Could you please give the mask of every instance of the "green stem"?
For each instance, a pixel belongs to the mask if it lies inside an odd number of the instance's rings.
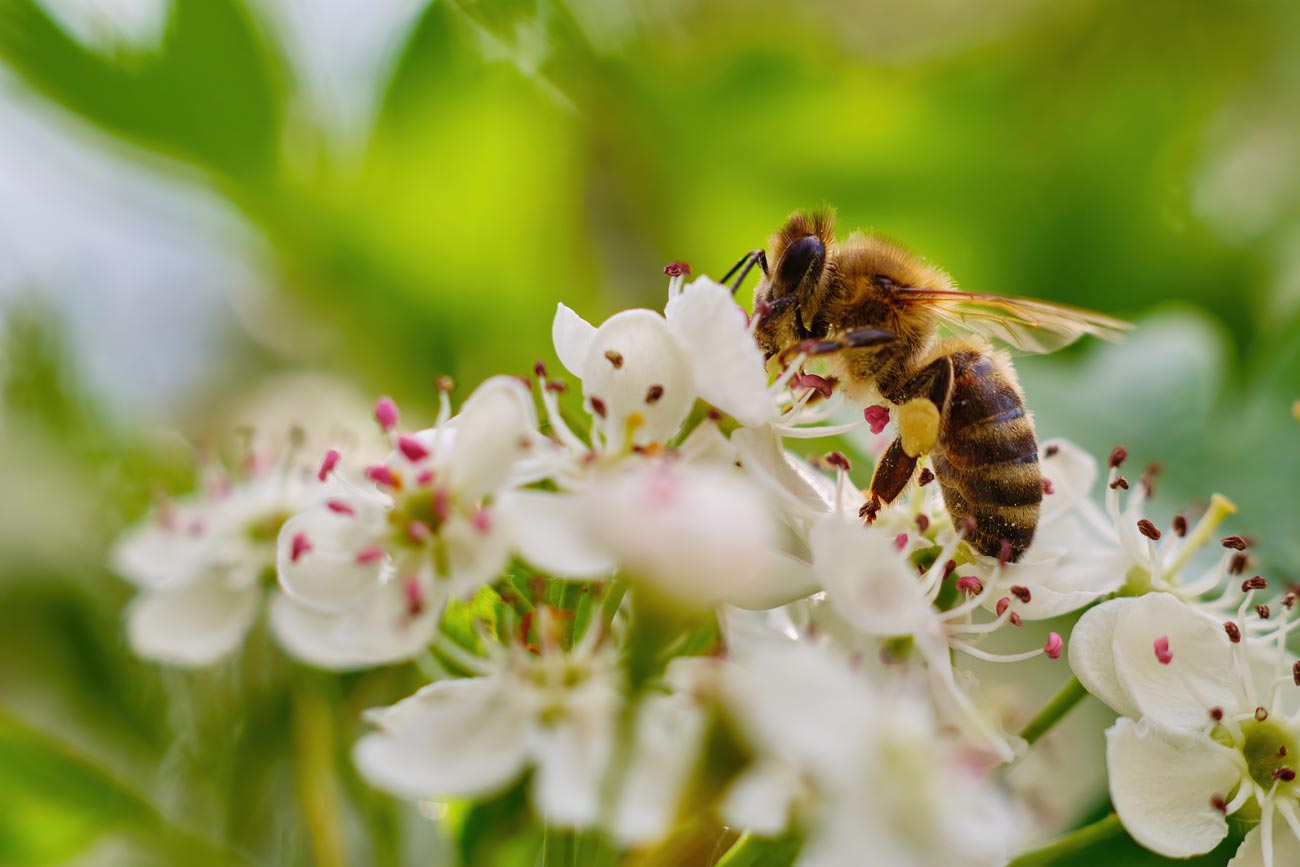
[[[721,857],[715,864],[715,867],[745,867],[754,863],[760,852],[754,838],[750,832],[744,832]]]
[[[1037,715],[1026,726],[1019,735],[1031,746],[1045,734],[1085,697],[1089,694],[1076,677],[1072,677]]]
[[[335,775],[335,738],[333,710],[316,683],[300,680],[294,692],[294,739],[297,752],[295,767],[295,783],[315,864],[319,867],[347,867],[346,847],[342,835],[340,796]]]
[[[1099,821],[1078,829],[1049,845],[1022,855],[1012,861],[1008,867],[1048,867],[1057,863],[1059,859],[1079,852],[1097,843],[1121,836],[1126,833],[1117,815],[1112,813]]]

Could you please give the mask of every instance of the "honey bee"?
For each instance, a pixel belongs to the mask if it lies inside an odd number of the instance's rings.
[[[883,399],[895,407],[898,435],[881,456],[870,483],[864,517],[869,521],[909,486],[920,459],[928,455],[953,524],[967,528],[966,541],[982,554],[1016,562],[1030,545],[1036,529],[1043,493],[1035,429],[1008,353],[995,348],[991,339],[1025,352],[1050,352],[1086,334],[1114,339],[1130,324],[1094,312],[1041,301],[959,291],[945,272],[877,234],[855,232],[837,243],[832,212],[794,213],[770,240],[771,257],[757,249],[737,263],[734,292],[755,263],[763,273],[755,292],[756,338],[769,357],[800,353],[824,359],[850,399],[866,404]],[[956,333],[941,337],[941,326]]]

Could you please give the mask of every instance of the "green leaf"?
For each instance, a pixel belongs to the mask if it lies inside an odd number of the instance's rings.
[[[249,185],[273,179],[278,162],[282,101],[272,52],[261,41],[245,7],[237,0],[174,0],[161,48],[157,51],[111,56],[86,48],[61,28],[35,0],[0,0],[0,58],[49,98],[110,133]]]

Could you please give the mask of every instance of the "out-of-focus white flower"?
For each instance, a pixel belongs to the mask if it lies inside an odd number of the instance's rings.
[[[1296,711],[1297,660],[1285,649],[1285,625],[1269,640],[1238,635],[1235,641],[1208,615],[1162,592],[1109,601],[1083,615],[1071,639],[1070,657],[1081,683],[1125,716],[1107,734],[1107,760],[1112,800],[1127,831],[1144,846],[1169,857],[1188,857],[1212,850],[1228,833],[1227,815],[1260,822],[1248,835],[1232,864],[1273,867],[1300,859],[1300,786],[1296,785],[1296,756],[1300,754],[1300,715]],[[1282,610],[1289,613],[1296,601],[1289,596]],[[1291,830],[1279,838],[1280,826]]]
[[[955,676],[951,656],[952,649],[989,662],[1018,662],[1043,654],[1057,659],[1063,648],[1062,638],[1053,632],[1043,647],[1015,655],[996,655],[982,650],[976,645],[1017,617],[1016,608],[1026,593],[1019,587],[1001,603],[994,619],[976,623],[973,615],[984,607],[997,581],[982,582],[970,577],[958,579],[959,600],[945,611],[935,605],[946,578],[954,571],[952,557],[962,537],[955,534],[927,570],[918,573],[898,539],[879,529],[828,518],[818,523],[812,530],[813,564],[834,609],[842,619],[866,635],[881,639],[906,639],[927,668],[935,698],[960,721],[972,727],[1004,761],[1015,755],[1005,737],[976,709]]]
[[[124,50],[139,51],[154,48],[160,43],[168,16],[170,5],[166,0],[40,0],[40,4],[76,39],[88,47],[107,52]]]
[[[355,745],[355,762],[372,784],[405,798],[481,797],[503,790],[531,767],[533,805],[547,821],[566,827],[590,828],[599,818],[602,788],[621,704],[622,677],[613,648],[597,644],[595,629],[569,653],[544,640],[551,624],[539,624],[544,641],[537,655],[519,646],[504,648],[492,644],[488,659],[462,655],[457,661],[474,669],[477,676],[438,681],[391,707],[369,712],[366,718],[378,728]]]
[[[496,377],[485,382],[467,401],[460,414],[452,419],[445,391],[438,425],[409,436],[396,433],[397,409],[385,398],[375,410],[381,426],[392,434],[396,448],[386,463],[368,468],[369,488],[345,483],[347,492],[292,516],[280,530],[277,566],[281,588],[310,615],[285,609],[276,618],[295,637],[289,647],[314,664],[331,665],[352,654],[360,665],[411,657],[430,639],[448,598],[467,596],[498,577],[510,558],[511,540],[493,510],[493,499],[502,491],[531,480],[540,470],[533,464],[550,444],[537,432],[532,401],[527,387],[512,377]],[[329,475],[338,454],[330,452],[320,472]]]
[[[707,605],[750,592],[780,577],[775,520],[767,503],[742,475],[709,467],[696,467],[664,460],[624,467],[602,477],[583,495],[582,521],[621,567],[622,572],[655,588],[665,599]]]
[[[882,695],[845,661],[821,649],[792,645],[757,649],[728,672],[724,690],[735,721],[757,752],[756,762],[735,782],[722,807],[726,820],[761,834],[776,834],[795,823],[808,834],[797,863],[801,867],[833,867],[860,862],[865,852],[880,863],[908,867],[1005,864],[1012,831],[1012,811],[1004,796],[960,746],[944,736],[925,703],[909,693]]]
[[[127,609],[128,638],[134,652],[144,657],[180,665],[201,666],[217,662],[237,649],[256,616],[266,581],[273,574],[278,530],[287,517],[322,496],[322,487],[308,468],[297,463],[291,450],[276,464],[255,453],[240,477],[212,476],[206,490],[162,505],[119,540],[110,553],[110,567],[142,589]]]

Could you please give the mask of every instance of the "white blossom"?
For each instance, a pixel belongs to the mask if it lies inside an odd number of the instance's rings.
[[[134,652],[143,657],[184,666],[206,666],[222,660],[237,649],[255,620],[274,568],[277,533],[287,517],[320,497],[323,487],[290,448],[276,460],[259,451],[250,452],[246,467],[233,477],[215,471],[202,491],[160,504],[153,513],[123,535],[110,552],[111,568],[141,589],[126,611],[128,639]]]
[[[882,694],[843,660],[823,650],[793,645],[754,651],[728,672],[726,694],[735,720],[758,754],[755,763],[737,780],[722,807],[727,821],[773,836],[796,823],[808,835],[796,863],[801,867],[833,867],[860,862],[864,852],[883,864],[922,867],[930,865],[1004,865],[1013,830],[1012,811],[1004,796],[960,745],[945,737],[923,701],[910,693]]]

